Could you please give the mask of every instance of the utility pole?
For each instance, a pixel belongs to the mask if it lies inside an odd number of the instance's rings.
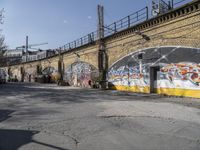
[[[57,84],[60,85],[64,84],[63,83],[63,79],[64,69],[63,56],[62,54],[61,56],[61,52],[62,48],[61,47],[58,49],[57,50],[59,58],[58,63],[58,72],[60,76],[60,78]]]
[[[25,51],[26,55],[25,53],[26,57],[26,61],[27,63],[28,51],[28,36],[26,36],[26,44],[25,49],[26,53]]]
[[[61,54],[61,46],[59,49],[59,65],[60,77],[60,81],[63,82],[63,56]]]
[[[103,6],[99,5],[98,6],[98,13],[97,11],[98,15],[98,43],[99,47],[98,58],[98,63],[100,79],[101,88],[104,89],[106,88],[107,72],[107,56],[105,47],[104,38],[104,10]]]

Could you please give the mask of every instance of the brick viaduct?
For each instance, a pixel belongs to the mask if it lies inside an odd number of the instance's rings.
[[[110,83],[110,88],[122,90],[127,90],[137,92],[143,92],[147,93],[152,92],[172,95],[196,97],[200,98],[200,74],[200,0],[194,0],[194,1],[178,8],[170,11],[165,14],[155,17],[129,28],[105,38],[104,41],[107,55],[108,69],[108,76]],[[55,70],[59,70],[59,60],[63,59],[63,67],[66,71],[69,67],[78,62],[88,64],[97,69],[98,71],[98,51],[99,49],[98,42],[93,42],[95,43],[82,46],[52,57],[41,60],[24,63],[5,67],[6,70],[21,80],[23,71],[32,74],[32,79],[37,73],[38,67],[42,70],[49,67],[53,67]],[[146,82],[135,80],[145,80],[144,73],[146,71],[151,75],[153,74],[156,68],[164,74],[167,80],[171,80],[168,82],[175,82],[172,87],[171,83],[165,82],[159,83],[162,88],[156,88],[154,83],[152,87],[157,89],[152,91],[151,85],[152,81],[148,78]],[[144,53],[144,61],[141,67],[134,56],[140,52]],[[162,51],[164,55],[151,55],[151,53],[157,51]],[[180,82],[183,82],[185,88],[180,88],[182,83],[178,83],[178,72],[180,77]],[[153,65],[146,70],[144,63]],[[127,74],[132,80],[126,82],[126,78]],[[181,60],[178,62],[174,62],[172,61],[177,58]],[[166,66],[166,59],[169,55],[170,52],[170,56]],[[127,65],[129,67],[128,74],[125,69]],[[191,74],[191,67],[193,67],[196,66],[193,70],[193,74]],[[185,85],[186,81],[191,81],[192,82]],[[165,61],[161,61],[161,58],[166,58]],[[190,86],[193,82],[196,86]],[[177,53],[171,54],[177,50]],[[131,68],[130,65],[136,66]],[[144,38],[144,34],[148,39]],[[180,54],[183,58],[179,58]],[[182,72],[190,72],[185,74]],[[183,50],[185,54],[182,54]],[[194,55],[194,61],[192,60]],[[164,68],[162,64],[165,64]],[[178,67],[179,71],[176,71]],[[138,69],[142,71],[138,72]],[[169,85],[169,88],[165,87]],[[189,56],[191,54],[195,54],[193,55]],[[152,58],[148,57],[152,56]]]

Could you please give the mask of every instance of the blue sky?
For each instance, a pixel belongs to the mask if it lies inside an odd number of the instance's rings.
[[[7,45],[11,48],[14,48],[18,46],[24,45],[25,41],[25,36],[28,35],[30,44],[47,42],[50,44],[39,47],[43,49],[52,48],[56,48],[74,40],[91,32],[97,29],[97,5],[100,4],[104,5],[105,9],[105,23],[107,24],[111,23],[148,5],[149,7],[151,4],[151,0],[0,0],[0,7],[5,9],[5,14],[4,24],[0,26],[3,30],[2,34],[6,35],[5,36]]]

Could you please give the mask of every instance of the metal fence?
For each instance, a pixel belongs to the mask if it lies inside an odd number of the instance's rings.
[[[104,26],[104,37],[107,37],[118,32],[131,27],[135,25],[151,18],[149,14],[149,10],[148,7],[146,7],[142,9],[121,19],[121,20],[115,22],[107,26]],[[91,33],[65,45],[61,47],[62,52],[68,51],[75,48],[88,44],[92,43],[97,40],[98,40],[98,31],[95,31]],[[171,6],[172,9],[181,6],[193,0],[170,0],[172,1],[168,1]]]
[[[74,41],[67,44],[62,47],[61,48],[62,51],[67,51],[71,49],[79,47],[93,42],[97,40],[98,36],[97,38],[97,31],[93,31],[95,32],[89,33],[89,34]]]
[[[109,25],[104,27],[104,36],[106,37],[111,35],[115,33],[123,30],[133,26],[134,25],[143,21],[148,20],[148,7],[146,7],[132,14],[127,16],[128,17],[125,17],[120,20],[113,23]]]
[[[188,3],[189,2],[193,1],[191,0],[172,0],[172,8],[175,8],[183,5]]]
[[[148,7],[146,7],[132,14],[125,17],[120,20],[113,23],[107,26],[104,26],[104,37],[107,37],[115,33],[123,30],[133,26],[144,21],[149,19]],[[65,52],[78,47],[88,44],[92,43],[97,40],[98,40],[98,31],[93,31],[95,32],[90,33],[87,35],[76,40],[65,45],[61,47],[62,52]]]

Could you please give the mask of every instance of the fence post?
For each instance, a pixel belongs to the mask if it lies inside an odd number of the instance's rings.
[[[130,16],[128,16],[128,27],[130,27]]]
[[[94,32],[92,32],[92,40],[95,41],[94,36]]]
[[[91,35],[92,34],[88,34],[88,43],[91,43],[92,42]]]
[[[174,0],[171,0],[171,6],[173,10],[174,7]]]
[[[76,47],[76,41],[74,41],[75,48],[74,46],[75,49]]]
[[[149,14],[148,5],[146,8],[146,20],[150,19],[149,18]]]
[[[137,22],[139,20],[139,16],[137,11],[136,14]]]
[[[116,22],[114,22],[114,30],[116,34],[117,31]]]
[[[83,44],[83,40],[81,36],[81,47]]]

